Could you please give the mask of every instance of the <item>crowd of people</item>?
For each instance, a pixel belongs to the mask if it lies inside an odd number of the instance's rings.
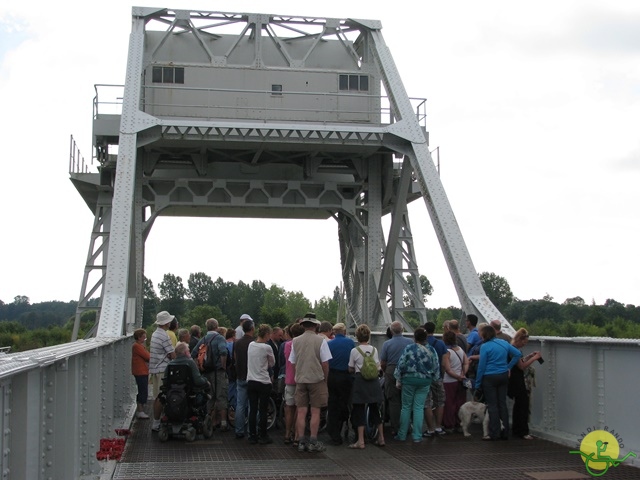
[[[352,428],[354,435],[347,443],[350,449],[365,449],[366,424],[376,427],[373,445],[385,447],[384,423],[387,418],[394,441],[403,442],[410,436],[414,443],[422,442],[424,438],[462,432],[458,413],[465,402],[481,400],[487,404],[489,428],[484,440],[508,439],[509,434],[531,441],[528,425],[531,392],[535,377],[532,362],[541,361],[540,351],[523,356],[522,351],[528,341],[528,331],[520,328],[512,339],[501,331],[500,320],[478,325],[478,317],[472,314],[466,316],[467,335],[462,334],[457,320],[444,321],[442,339],[436,338],[436,324],[428,322],[414,331],[412,339],[405,335],[401,322],[393,321],[387,330],[387,338],[379,352],[371,343],[371,331],[365,323],[355,329],[355,339],[348,336],[345,324],[319,321],[311,312],[284,328],[259,325],[247,314],[241,315],[237,328],[223,328],[213,317],[205,322],[206,332],[203,336],[199,326],[179,330],[176,317],[165,311],[158,313],[148,352],[145,329],[135,330],[132,351],[132,371],[138,387],[136,417],[142,420],[150,418],[145,409],[151,382],[153,399],[152,430],[158,430],[163,409],[161,389],[169,365],[189,365],[194,385],[208,385],[210,393],[207,409],[217,429],[228,432],[228,410],[235,412],[235,438],[240,440],[246,437],[251,444],[268,444],[274,441],[267,433],[268,404],[273,395],[284,405],[284,443],[293,445],[301,452],[323,452],[326,447],[318,438],[321,418],[326,411],[328,443],[341,446]],[[197,365],[202,344],[214,356],[206,370]],[[511,422],[507,406],[507,395],[514,400]],[[380,414],[386,404],[386,419]],[[379,375],[370,373],[373,364]]]

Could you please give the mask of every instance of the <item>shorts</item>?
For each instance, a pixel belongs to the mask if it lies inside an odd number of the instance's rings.
[[[327,406],[328,402],[328,390],[326,381],[323,380],[317,383],[300,383],[296,385],[295,396],[295,403],[297,407],[304,408],[310,406],[314,408],[322,408]]]
[[[228,379],[225,370],[215,370],[217,371],[207,372],[203,375],[210,381],[213,397],[211,400],[217,410],[225,410],[228,406]]]
[[[436,381],[432,381],[425,403],[425,407],[429,409],[444,407],[446,398],[445,394],[444,385],[442,380],[438,380]]]
[[[153,399],[157,398],[160,392],[160,387],[162,384],[164,373],[153,373],[155,374],[150,374],[150,382],[151,380],[153,386],[152,395]]]
[[[284,399],[285,405],[290,406],[295,406],[295,399],[296,385],[286,385],[284,391]]]

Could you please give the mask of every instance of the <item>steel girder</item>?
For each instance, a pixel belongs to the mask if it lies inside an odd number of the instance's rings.
[[[120,124],[109,239],[98,336],[120,336],[140,324],[142,313],[144,241],[156,215],[183,215],[183,208],[196,207],[202,216],[232,215],[245,210],[240,216],[287,216],[295,218],[335,218],[338,224],[343,278],[351,323],[366,323],[380,329],[396,318],[406,323],[407,299],[421,324],[426,318],[406,203],[423,195],[464,310],[486,319],[499,318],[506,322],[484,294],[428,150],[426,138],[380,32],[380,22],[251,14],[232,14],[135,8],[130,39],[126,83]],[[169,26],[166,33],[151,55],[155,54],[170,33],[193,34],[212,66],[227,66],[241,38],[248,32],[255,44],[254,58],[246,66],[269,69],[261,52],[261,42],[270,41],[278,46],[287,64],[277,69],[302,68],[325,36],[334,35],[354,59],[354,67],[368,73],[375,67],[391,103],[390,124],[356,124],[345,122],[274,122],[266,120],[154,117],[143,112],[143,71],[145,59],[145,25],[152,20]],[[203,34],[212,35],[216,25],[246,22],[237,42],[222,56],[208,49]],[[314,39],[303,59],[295,58],[281,32],[297,32],[301,38]],[[283,169],[287,163],[302,166],[303,177],[296,181],[274,177],[278,170],[258,169],[275,164]],[[238,161],[267,175],[248,181],[229,166]],[[166,169],[166,153],[187,158],[187,169]],[[388,173],[394,152],[405,156],[404,165],[392,177]],[[392,212],[392,221],[386,246],[380,218]],[[210,170],[211,161],[217,162],[215,179]],[[144,217],[148,207],[153,212],[150,219]],[[87,297],[87,286],[83,284],[82,298]],[[346,188],[344,173],[352,178]],[[356,40],[346,39],[356,31]],[[344,193],[358,191],[353,197]]]

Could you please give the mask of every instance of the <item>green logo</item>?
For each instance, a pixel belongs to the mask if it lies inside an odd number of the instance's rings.
[[[620,436],[613,431],[609,432],[607,426],[604,430],[595,430],[588,429],[589,433],[582,438],[579,451],[570,451],[571,454],[580,454],[585,465],[586,470],[591,476],[598,477],[604,475],[610,467],[616,467],[622,463],[631,456],[636,457],[636,453],[630,452],[621,459],[618,458],[620,452],[621,442],[619,442]]]

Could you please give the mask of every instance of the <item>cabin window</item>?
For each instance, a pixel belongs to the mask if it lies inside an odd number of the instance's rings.
[[[184,84],[184,67],[160,67],[154,66],[152,70],[152,83],[178,84]]]
[[[271,94],[275,96],[281,96],[282,94],[282,85],[280,84],[272,84],[271,90]]]
[[[343,74],[339,76],[339,90],[344,91],[369,91],[369,79],[367,75],[349,75]]]

